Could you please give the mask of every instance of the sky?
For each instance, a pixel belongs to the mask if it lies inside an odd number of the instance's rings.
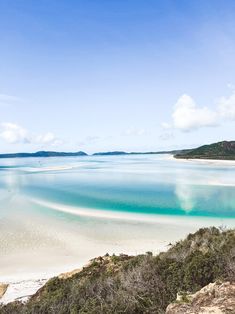
[[[130,151],[151,151],[195,147],[203,144],[226,140],[235,140],[235,1],[201,0],[111,0],[0,0],[0,152],[31,152],[41,150],[72,151],[82,150],[90,153],[101,151],[121,150]]]

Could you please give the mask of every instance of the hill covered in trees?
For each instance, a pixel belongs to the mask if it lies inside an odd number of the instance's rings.
[[[204,145],[200,147],[184,152],[181,152],[174,155],[175,158],[192,159],[208,159],[229,160],[235,160],[235,141],[224,141],[220,142],[208,145]]]

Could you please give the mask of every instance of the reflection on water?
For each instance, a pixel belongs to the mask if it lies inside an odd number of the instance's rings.
[[[179,239],[202,226],[219,225],[225,224],[235,228],[235,208],[235,166],[174,161],[167,156],[144,155],[146,156],[114,156],[100,157],[7,159],[0,161],[0,281],[4,281],[5,276],[34,272],[38,272],[51,270],[56,273],[55,266],[62,267],[61,271],[77,268],[93,257],[99,255],[125,252],[131,254],[141,253],[166,248],[168,243]]]
[[[163,156],[144,155],[146,156],[127,156],[62,158],[20,159],[1,160],[0,183],[0,199],[4,202],[17,195],[62,204],[91,209],[123,211],[136,213],[176,215],[235,217],[235,166],[215,164],[199,164],[191,162],[186,163],[169,159]]]
[[[187,213],[191,211],[195,207],[195,203],[194,196],[191,186],[187,185],[177,184],[175,190],[176,195],[180,203],[181,208]]]

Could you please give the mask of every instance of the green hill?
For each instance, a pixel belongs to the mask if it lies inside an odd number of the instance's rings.
[[[235,160],[235,141],[221,141],[223,142],[213,143],[215,144],[205,145],[191,150],[185,153],[179,153],[174,155],[175,158],[192,159],[209,159],[230,160]]]
[[[52,279],[24,304],[16,302],[0,307],[0,314],[69,314],[96,314],[103,313],[107,314],[124,313],[131,314],[164,313],[168,304],[175,300],[179,292],[187,298],[187,292],[193,293],[212,282],[218,281],[235,281],[235,230],[222,231],[214,227],[202,229],[193,234],[189,234],[186,239],[173,245],[169,244],[169,250],[156,256],[149,252],[143,255],[131,256],[124,255],[116,256],[105,256],[96,258],[80,271],[69,276],[57,277]]]

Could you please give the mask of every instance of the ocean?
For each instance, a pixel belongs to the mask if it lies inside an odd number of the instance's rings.
[[[92,257],[107,253],[129,253],[134,254],[151,250],[155,252],[166,248],[167,244],[177,240],[200,227],[215,225],[224,228],[235,227],[235,163],[231,162],[174,160],[170,155],[127,155],[123,156],[102,156],[0,159],[0,279],[27,273],[31,275],[37,273],[46,274],[65,270],[82,264]]]

